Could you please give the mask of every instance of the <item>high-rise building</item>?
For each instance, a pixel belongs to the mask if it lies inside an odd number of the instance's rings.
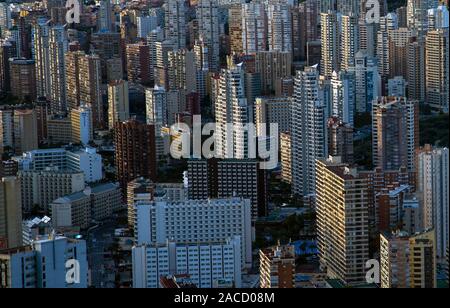
[[[0,40],[0,94],[5,94],[10,91],[10,78],[9,59],[14,57],[17,55],[16,46],[16,42],[11,40]]]
[[[319,87],[319,73],[316,65],[315,67],[308,67],[303,71],[298,71],[295,81],[294,95],[292,105],[291,135],[292,145],[292,171],[293,193],[300,196],[306,196],[315,193],[315,172],[316,174],[315,163],[316,159],[327,157],[326,125],[327,113],[327,108],[322,98],[321,90]]]
[[[229,284],[237,288],[242,287],[241,280],[242,271],[241,262],[241,240],[239,236],[227,240],[216,243],[211,242],[186,244],[184,243],[169,242],[164,244],[146,245],[141,245],[133,247],[132,252],[133,274],[133,288],[160,288],[160,277],[171,275],[188,275],[192,283],[201,288],[211,288],[217,286],[221,281],[225,281]]]
[[[436,252],[436,237],[434,229],[417,234],[410,238],[410,256],[409,260],[410,266],[411,284],[411,288],[421,288],[425,289],[437,287],[437,275]]]
[[[154,244],[163,244],[167,243],[167,239],[181,244],[195,244],[205,242],[221,242],[226,241],[229,237],[239,236],[241,239],[241,264],[242,268],[247,267],[251,265],[252,257],[251,212],[251,206],[249,200],[238,198],[228,198],[226,199],[192,200],[182,201],[173,201],[157,200],[153,202],[137,202],[136,206],[137,210],[135,226],[135,241],[137,245]]]
[[[124,122],[130,118],[129,103],[129,93],[128,82],[123,80],[117,80],[109,83],[108,88],[108,123],[109,129],[113,129],[116,122]]]
[[[15,153],[20,155],[25,152],[33,150],[38,148],[37,123],[36,113],[35,110],[27,109],[29,110],[15,110],[13,118],[14,136],[14,149]]]
[[[291,245],[280,245],[260,250],[259,254],[260,256],[260,288],[295,288],[295,275],[296,271],[295,252],[295,247]]]
[[[343,163],[351,165],[354,163],[354,153],[353,140],[354,128],[350,125],[343,122],[338,118],[333,117],[328,119],[327,129],[328,133],[328,155],[334,156],[341,157]]]
[[[270,130],[270,125],[274,124],[278,125],[278,133],[291,131],[291,111],[292,99],[289,97],[257,97],[255,103],[255,113],[256,131],[258,136],[269,136]]]
[[[156,86],[152,89],[148,87],[145,92],[146,104],[146,123],[149,125],[153,125],[155,129],[155,139],[156,153],[157,157],[163,156],[165,152],[163,139],[162,134],[163,127],[167,127],[169,123],[167,97],[167,93],[165,89],[161,87]]]
[[[334,71],[339,71],[340,47],[340,40],[339,36],[338,21],[336,12],[329,11],[326,13],[321,13],[321,53],[322,57],[321,62],[321,75],[327,78],[331,78]]]
[[[327,272],[328,277],[340,280],[348,285],[356,285],[366,282],[366,263],[369,259],[369,237],[368,192],[367,181],[359,175],[355,169],[350,169],[336,158],[330,158],[329,160],[317,160],[317,191],[316,195],[319,257],[321,265]]]
[[[356,53],[360,50],[359,25],[359,21],[357,15],[344,15],[342,17],[341,36],[340,41],[341,39],[340,47],[341,45],[340,57],[341,55],[340,66],[340,70],[346,70],[350,67],[354,60]]]
[[[425,229],[434,228],[436,232],[436,245],[437,255],[440,260],[443,260],[449,244],[449,163],[449,150],[446,148],[433,148],[429,145],[419,151],[418,156],[418,191],[422,205],[422,211],[423,225]]]
[[[268,22],[265,7],[263,3],[255,3],[250,3],[242,5],[242,36],[243,52],[246,54],[254,54],[254,53],[267,50],[268,38],[267,28]]]
[[[425,51],[425,43],[424,39],[420,38],[414,38],[409,41],[408,47],[408,65],[407,88],[407,95],[408,99],[413,100],[417,100],[420,102],[425,102],[425,85],[426,75],[425,64],[426,60]]]
[[[47,235],[35,241],[29,246],[16,248],[0,251],[0,288],[88,288],[88,268],[86,242],[82,240],[74,240],[59,236]],[[76,263],[78,269],[74,275],[69,272],[67,266],[70,263],[72,270]],[[73,281],[67,279],[67,277],[72,277]]]
[[[10,58],[9,61],[10,87],[12,95],[22,100],[33,100],[37,97],[36,86],[36,81],[35,60],[27,60],[23,58]]]
[[[409,288],[411,284],[411,277],[409,260],[410,258],[410,238],[408,234],[404,232],[398,232],[393,234],[385,233],[380,235],[380,248],[381,284],[381,288]]]
[[[66,170],[83,171],[85,177],[85,181],[89,183],[99,181],[103,179],[102,168],[102,159],[101,155],[97,154],[95,148],[86,147],[79,149],[76,148],[68,150],[60,148],[58,149],[51,149],[33,150],[22,155],[22,157],[14,157],[18,164],[19,170],[30,171],[42,171],[49,167],[56,167],[60,170]]]
[[[271,51],[265,51],[263,52],[257,52],[255,58],[255,72],[259,74],[261,79],[261,89],[262,93],[266,95],[273,95],[276,89],[276,84],[283,78],[291,77],[292,73],[292,56],[291,52]]]
[[[3,2],[1,3],[0,4],[0,31],[1,37],[4,37],[4,33],[9,29],[12,27],[12,20],[10,4],[7,2]]]
[[[208,62],[210,71],[219,71],[220,63],[220,36],[219,13],[219,8],[217,0],[199,0],[197,7],[198,31],[199,36],[204,42],[208,49]]]
[[[58,26],[50,29],[49,34],[49,62],[50,84],[49,99],[51,103],[51,112],[61,112],[63,113],[67,111],[66,100],[66,87],[64,55],[68,50],[68,42],[65,29],[63,26]]]
[[[156,181],[157,170],[156,165],[155,127],[156,126],[152,125],[141,123],[134,119],[123,122],[117,122],[114,131],[115,135],[116,157],[115,157],[117,172],[117,178],[121,185],[123,193],[124,199],[126,199],[127,193],[127,186],[129,182],[139,177],[144,177]]]
[[[373,121],[372,125],[373,135],[373,166],[381,168],[385,170],[396,170],[402,167],[406,167],[411,171],[416,171],[416,164],[415,153],[419,146],[418,101],[410,101],[405,98],[397,97],[381,97],[377,100],[373,101]]]
[[[189,199],[202,200],[210,198],[227,198],[236,196],[250,200],[252,207],[252,218],[254,222],[259,217],[263,217],[267,215],[267,176],[265,170],[259,168],[259,162],[254,160],[219,160],[212,159],[208,160],[190,160],[188,163],[188,183]]]
[[[167,40],[173,41],[175,49],[182,49],[186,47],[186,14],[185,1],[181,0],[170,0],[166,2],[165,19],[165,36]]]
[[[408,75],[408,52],[409,42],[416,36],[416,32],[413,31],[406,28],[399,28],[389,32],[389,77],[394,78],[400,76],[406,79]]]
[[[282,132],[280,135],[280,141],[281,163],[281,170],[282,168],[281,174],[282,180],[287,183],[290,184],[292,183],[292,157],[291,138],[291,134],[286,132]]]
[[[168,90],[185,90],[187,93],[196,92],[197,90],[196,74],[197,72],[195,64],[195,53],[191,51],[185,49],[181,49],[177,51],[168,51],[168,66],[167,70]]]
[[[144,85],[149,84],[151,80],[150,65],[150,47],[145,43],[142,42],[134,44],[128,44],[126,47],[126,61],[127,65],[128,81],[131,83],[143,84]]]
[[[3,177],[0,182],[0,249],[13,248],[22,246],[22,212],[21,191],[20,182],[17,177]]]
[[[355,93],[356,89],[356,82],[354,73],[348,73],[341,71],[338,73],[334,72],[332,76],[331,83],[331,102],[332,116],[338,118],[342,121],[352,126],[354,125],[356,97]]]
[[[449,34],[448,28],[446,29],[442,29],[429,31],[426,37],[426,101],[429,106],[436,111],[449,112],[449,84],[450,80],[449,57],[450,53]]]
[[[408,0],[407,7],[407,24],[408,28],[417,30],[422,34],[428,31],[428,10],[433,9],[438,7],[438,0]]]
[[[241,4],[232,4],[229,9],[229,26],[230,44],[231,54],[239,54],[243,53],[243,26],[242,22],[243,12],[243,8]]]
[[[145,39],[151,31],[155,30],[158,26],[158,21],[156,16],[141,16],[137,17],[137,37],[141,39]]]
[[[388,96],[395,97],[407,97],[406,89],[407,85],[407,83],[405,79],[401,76],[397,76],[393,78],[388,80]]]
[[[278,51],[292,53],[293,46],[292,43],[292,17],[289,4],[280,2],[278,3],[270,3],[267,7],[268,45],[269,51]]]
[[[50,98],[50,62],[49,55],[50,57],[49,44],[49,32],[50,28],[46,20],[39,20],[35,25],[34,23],[32,32],[33,36],[34,50],[33,58],[35,62],[36,68],[36,77],[37,97],[43,97]]]
[[[91,107],[93,124],[94,128],[103,128],[105,123],[103,116],[103,107],[101,91],[101,61],[99,56],[95,55],[86,55],[83,51],[67,52],[65,58],[65,67],[67,87],[66,89],[67,101],[67,106],[69,110],[75,109],[82,105],[86,105]]]
[[[79,107],[70,110],[70,115],[72,140],[72,142],[76,144],[81,144],[87,146],[89,142],[93,140],[94,124],[95,119],[93,119],[92,110],[89,106],[80,105]]]
[[[380,74],[378,73],[377,58],[369,57],[366,51],[360,51],[356,53],[354,64],[349,67],[349,72],[354,74],[356,91],[355,92],[355,114],[370,112],[372,101],[382,95],[382,87]]]
[[[251,103],[247,101],[245,94],[245,75],[241,64],[226,70],[222,70],[219,82],[219,95],[215,104],[216,125],[215,138],[215,146],[216,157],[221,158],[231,158],[242,159],[249,158],[250,137],[249,131],[243,128],[249,123],[253,123],[253,109]]]
[[[98,30],[103,31],[113,32],[114,30],[113,17],[113,10],[111,0],[101,0],[100,2],[100,6],[98,16]]]

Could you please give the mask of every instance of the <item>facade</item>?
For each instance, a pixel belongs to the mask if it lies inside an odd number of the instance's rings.
[[[93,124],[95,128],[103,128],[104,126],[103,111],[101,93],[101,58],[97,55],[87,55],[81,51],[72,51],[65,54],[65,79],[67,80],[66,97],[67,109],[72,110],[84,105],[91,108]]]
[[[322,43],[321,52],[321,75],[329,79],[331,78],[334,71],[338,71],[339,69],[340,50],[339,45],[340,38],[339,37],[338,23],[337,16],[336,12],[329,11],[321,13],[321,39]]]
[[[296,267],[294,246],[288,245],[278,246],[260,250],[259,254],[260,256],[260,274],[261,278],[260,285],[261,288],[295,288],[295,279]]]
[[[0,250],[0,288],[88,288],[88,267],[86,245],[86,241],[74,240],[58,236],[54,237],[48,236],[35,241],[32,245],[8,250]],[[67,281],[67,275],[68,271],[67,264],[73,263],[74,260],[78,261],[79,275],[76,275],[74,281]]]
[[[428,32],[426,39],[426,99],[431,108],[437,111],[441,111],[447,113],[449,112],[449,84],[450,80],[449,61],[449,31],[447,27],[446,29],[441,29]]]
[[[411,288],[422,288],[424,289],[437,287],[437,275],[435,234],[434,230],[429,230],[422,233],[415,235],[410,238],[410,258]]]
[[[352,165],[354,162],[354,151],[353,138],[354,130],[352,126],[341,121],[337,118],[329,118],[327,126],[328,136],[328,151],[329,155],[334,156],[338,156],[342,158],[342,162]]]
[[[80,144],[86,146],[93,140],[93,135],[95,118],[93,116],[92,107],[84,105],[80,105],[79,107],[70,110],[71,132],[72,136],[71,141],[76,144]]]
[[[290,184],[292,183],[292,156],[291,137],[290,133],[286,133],[282,132],[280,135],[280,144],[281,158],[282,180],[287,183]]]
[[[18,247],[22,245],[22,223],[21,192],[20,181],[15,177],[5,177],[1,179],[0,186],[0,249],[13,248]]]
[[[381,288],[409,288],[411,284],[411,280],[410,265],[409,261],[410,257],[410,248],[409,235],[406,233],[399,232],[392,234],[381,234],[380,237],[381,281]]]
[[[358,285],[366,282],[366,263],[369,259],[369,209],[367,180],[357,174],[356,170],[349,169],[347,165],[341,163],[338,158],[330,158],[329,160],[317,160],[317,190],[316,197],[319,258],[322,268],[326,269],[328,277],[338,279],[347,285]]]
[[[97,182],[103,178],[102,167],[102,159],[101,155],[97,154],[95,148],[85,147],[87,148],[75,148],[70,150],[62,149],[52,149],[34,150],[25,153],[20,157],[13,157],[18,163],[20,170],[27,171],[43,171],[49,167],[55,167],[62,171],[67,169],[76,171],[81,170],[84,174],[86,183]]]
[[[255,57],[255,72],[260,74],[261,82],[261,90],[263,94],[268,95],[273,95],[275,92],[277,83],[279,83],[281,79],[291,77],[292,73],[292,57],[291,52],[285,51],[273,50],[275,51],[260,51],[256,52]]]
[[[34,99],[37,97],[36,86],[36,77],[35,64],[34,60],[27,60],[23,58],[10,58],[9,61],[10,85],[11,93],[14,96],[19,98],[23,100],[28,99]]]
[[[36,112],[33,110],[15,110],[13,118],[14,126],[14,149],[16,154],[19,154],[39,148],[38,147],[37,122]]]
[[[241,241],[239,235],[224,242],[216,243],[210,242],[195,244],[185,244],[173,242],[157,245],[147,245],[135,246],[132,251],[133,273],[133,288],[156,288],[160,287],[160,277],[171,275],[189,275],[191,282],[200,288],[213,288],[222,280],[227,281],[235,287],[241,287]]]
[[[293,193],[300,196],[306,196],[315,192],[315,171],[316,173],[315,163],[316,159],[327,157],[326,112],[326,107],[319,86],[319,75],[317,67],[308,67],[303,71],[298,71],[295,81],[294,95],[292,105],[291,137],[292,145],[292,171]]]
[[[181,244],[193,244],[205,242],[222,242],[227,240],[231,236],[239,236],[241,239],[241,264],[242,268],[250,266],[252,261],[252,254],[251,245],[252,241],[251,226],[251,206],[249,200],[237,198],[230,198],[228,199],[192,200],[182,201],[163,201],[157,200],[153,202],[139,202],[136,204],[137,212],[135,226],[135,241],[137,245],[150,244],[165,244],[167,240],[174,241]]]
[[[145,43],[138,43],[136,44],[128,44],[126,47],[126,60],[127,66],[128,80],[130,83],[143,84],[149,84],[151,80],[150,65],[150,47]]]
[[[48,207],[53,201],[60,197],[73,193],[81,191],[85,188],[85,184],[84,173],[81,171],[63,170],[53,169],[50,168],[43,171],[20,171],[18,175],[21,184],[22,200],[22,207],[23,211],[28,213],[32,211],[37,207],[38,209],[47,213],[52,209]]]
[[[396,170],[402,167],[406,167],[411,171],[416,171],[416,164],[415,153],[419,146],[418,101],[409,101],[405,98],[395,97],[381,97],[373,103],[373,122],[372,126],[373,134],[373,163],[375,167],[379,167],[386,170]]]
[[[116,123],[115,130],[115,135],[116,157],[115,157],[117,172],[117,176],[125,197],[127,194],[127,186],[129,182],[139,177],[145,177],[155,181],[157,172],[156,161],[155,126],[141,123],[134,119],[128,121]]]
[[[173,41],[175,44],[176,49],[181,49],[186,47],[186,10],[184,1],[176,0],[170,0],[166,2],[165,17],[165,35],[166,39]]]
[[[108,88],[108,125],[109,129],[113,129],[116,122],[122,122],[127,120],[130,118],[129,109],[129,93],[128,82],[123,80],[117,80],[109,83]]]
[[[134,230],[136,218],[136,203],[142,201],[150,202],[155,200],[155,197],[161,198],[168,201],[185,201],[187,197],[187,192],[184,184],[172,183],[154,183],[150,180],[141,177],[129,182],[127,189],[128,222],[128,225],[131,230]]]
[[[257,136],[269,136],[270,124],[278,124],[278,132],[289,132],[291,128],[291,106],[292,102],[291,98],[287,97],[258,97],[255,102],[256,126]]]
[[[83,191],[61,197],[51,202],[53,226],[56,228],[73,227],[79,227],[86,230],[93,222],[110,218],[112,214],[124,208],[122,201],[121,191],[119,186],[113,183],[108,183],[85,188]]]
[[[228,198],[236,196],[250,200],[252,207],[252,220],[256,221],[257,217],[263,217],[267,215],[267,175],[265,170],[259,168],[259,162],[254,160],[190,160],[188,163],[188,171],[187,175],[188,181],[188,195],[190,199],[199,200],[205,200],[209,198]]]
[[[419,151],[418,156],[418,191],[422,204],[422,211],[421,216],[423,219],[423,225],[425,229],[434,228],[436,235],[436,248],[438,259],[443,260],[449,244],[449,191],[448,187],[449,181],[449,150],[446,148],[433,148],[428,145]]]

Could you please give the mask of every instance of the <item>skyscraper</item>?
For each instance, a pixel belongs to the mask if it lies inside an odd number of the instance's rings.
[[[356,53],[360,50],[359,27],[359,21],[356,15],[347,15],[342,17],[341,41],[340,45],[341,49],[340,56],[341,54],[340,67],[341,70],[346,70],[350,67],[354,60]]]
[[[109,83],[108,88],[108,123],[109,129],[114,129],[115,122],[124,122],[130,118],[129,105],[129,93],[128,82],[123,80],[117,80]]]
[[[246,54],[253,54],[260,51],[267,51],[267,46],[268,39],[267,26],[268,22],[265,7],[263,3],[249,3],[242,6],[242,30],[243,52]]]
[[[20,181],[15,177],[3,177],[0,182],[0,249],[13,248],[22,246],[22,205]]]
[[[209,64],[209,70],[218,72],[220,63],[219,55],[220,57],[220,43],[219,14],[218,9],[219,11],[217,0],[199,0],[197,8],[198,28],[199,37],[201,38],[208,48]]]
[[[82,105],[89,105],[91,108],[94,128],[102,128],[106,125],[103,116],[103,108],[101,92],[100,88],[101,84],[101,61],[99,56],[95,55],[87,55],[81,51],[77,51],[75,52],[68,52],[65,56],[65,68],[67,84],[66,92],[67,98],[67,107],[70,109],[75,109]]]
[[[126,61],[128,77],[128,81],[131,83],[135,83],[144,85],[148,85],[151,81],[150,64],[150,47],[145,43],[140,42],[135,44],[128,44],[126,47]]]
[[[157,170],[156,166],[155,132],[155,126],[141,123],[134,119],[123,122],[117,122],[115,126],[114,135],[116,150],[115,163],[116,161],[117,178],[121,185],[124,198],[126,201],[128,183],[133,180],[139,177],[146,177],[156,182]]]
[[[331,81],[331,98],[332,104],[331,108],[332,112],[332,116],[339,118],[342,121],[354,127],[355,108],[356,102],[355,92],[356,90],[355,73],[347,73],[342,71],[338,73],[334,72]]]
[[[424,34],[428,29],[428,9],[438,8],[438,0],[408,0],[407,7],[407,24],[408,28],[418,30],[420,34]]]
[[[373,122],[372,126],[373,134],[373,165],[384,170],[396,170],[402,167],[406,167],[411,171],[416,171],[416,164],[415,153],[419,146],[418,101],[410,101],[405,98],[381,97],[377,100],[373,101]]]
[[[290,11],[290,7],[288,4],[278,3],[268,4],[267,10],[268,30],[268,47],[270,51],[279,51],[292,53],[292,16]]]
[[[61,26],[50,28],[49,37],[49,61],[50,83],[49,99],[51,103],[51,110],[54,112],[61,112],[63,113],[67,111],[66,100],[66,86],[64,56],[68,49],[68,42],[65,29]]]
[[[166,2],[165,19],[165,36],[167,40],[173,41],[175,49],[181,49],[186,47],[186,16],[185,1],[181,0],[169,0]]]
[[[339,36],[338,21],[336,12],[330,11],[326,13],[321,13],[321,43],[322,41],[321,52],[322,56],[321,63],[321,74],[327,78],[331,78],[334,71],[339,71],[340,47],[340,40]]]
[[[291,136],[292,144],[292,171],[293,193],[302,196],[306,196],[315,192],[315,175],[316,177],[315,163],[316,159],[324,158],[327,154],[326,129],[327,108],[321,97],[319,85],[319,73],[317,67],[308,67],[303,71],[298,71],[295,79],[294,94],[292,105]]]
[[[436,248],[438,259],[443,260],[449,244],[449,188],[449,150],[446,148],[433,148],[429,145],[419,151],[418,156],[418,190],[422,205],[423,226],[427,229],[434,228],[436,232]]]
[[[320,264],[330,278],[338,279],[348,285],[354,285],[366,283],[366,263],[369,259],[369,227],[367,187],[367,181],[360,176],[355,169],[350,169],[336,158],[330,158],[329,160],[317,160],[317,191],[316,198],[317,208],[318,244]]]
[[[442,29],[429,31],[426,37],[426,101],[433,110],[449,113],[449,94],[450,88],[449,84],[450,80],[449,57],[450,53],[449,34],[448,28],[446,29]]]
[[[39,20],[33,27],[33,32],[34,52],[33,59],[35,60],[36,70],[36,77],[37,97],[43,97],[50,98],[50,72],[49,45],[49,32],[50,28],[47,20]]]
[[[221,158],[232,158],[243,159],[248,158],[251,139],[249,139],[250,132],[243,127],[249,123],[253,123],[253,112],[252,107],[245,97],[245,83],[244,72],[241,63],[229,69],[223,70],[220,76],[219,85],[219,95],[215,104],[216,123],[215,140],[215,146],[216,157]]]

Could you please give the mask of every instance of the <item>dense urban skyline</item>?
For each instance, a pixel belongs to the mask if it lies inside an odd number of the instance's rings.
[[[448,0],[104,0],[49,0],[37,1],[1,0],[0,5],[0,247],[0,288],[226,288],[230,289],[319,288],[448,288],[449,228],[449,121],[450,45]],[[249,296],[249,300],[261,303],[271,297]]]

